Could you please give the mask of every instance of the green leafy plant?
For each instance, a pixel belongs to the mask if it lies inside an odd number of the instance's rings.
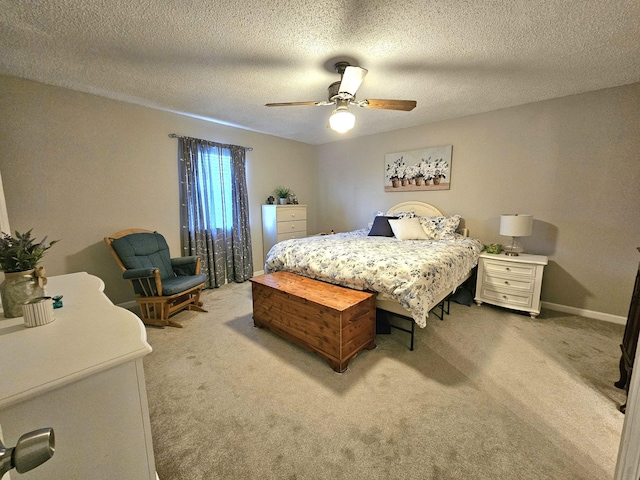
[[[46,236],[38,243],[31,235],[32,229],[23,234],[16,231],[14,237],[3,232],[0,241],[0,270],[7,273],[19,272],[34,269],[49,248],[60,240],[51,241],[48,245],[46,242]]]
[[[274,194],[279,198],[287,198],[294,193],[291,189],[285,187],[279,186],[274,189]]]

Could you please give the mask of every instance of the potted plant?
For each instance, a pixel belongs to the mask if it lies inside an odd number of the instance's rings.
[[[286,187],[278,186],[274,191],[275,196],[278,197],[280,205],[281,204],[286,204],[289,197],[289,196],[293,194],[292,190]]]
[[[45,236],[41,241],[37,242],[31,235],[32,229],[22,234],[16,231],[14,237],[3,232],[0,238],[0,270],[4,272],[5,278],[0,287],[0,293],[4,315],[7,319],[22,316],[22,303],[31,298],[44,295],[44,285],[46,281],[43,268],[38,266],[46,251],[58,241],[53,241],[47,244]]]
[[[446,178],[446,174],[449,168],[448,163],[442,159],[437,159],[434,168],[434,172],[433,181],[434,185],[439,185],[441,178]]]
[[[393,163],[389,163],[386,168],[387,172],[386,173],[387,179],[391,181],[393,188],[397,188],[400,184],[400,180],[404,175],[405,163],[404,165],[403,156],[400,157],[400,158],[393,161]]]

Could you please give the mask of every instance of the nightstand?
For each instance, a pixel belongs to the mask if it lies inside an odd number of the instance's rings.
[[[534,319],[540,312],[540,297],[544,266],[548,264],[548,257],[539,255],[521,254],[517,256],[508,256],[504,254],[494,254],[482,253],[479,258],[475,301],[479,306],[484,302],[503,307],[528,312]]]

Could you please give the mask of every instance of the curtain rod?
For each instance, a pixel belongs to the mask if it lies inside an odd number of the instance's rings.
[[[174,133],[172,133],[168,135],[170,138],[181,138],[179,139],[186,138],[192,138],[196,139],[194,137],[190,137],[178,135]],[[241,148],[245,148],[246,151],[253,151],[253,148],[251,147],[243,147]],[[218,143],[220,142],[209,141],[211,140],[204,140],[213,143]],[[220,144],[223,145],[227,145],[225,144]],[[197,139],[195,140],[199,140],[201,139]],[[228,146],[232,146],[234,145],[230,145]]]

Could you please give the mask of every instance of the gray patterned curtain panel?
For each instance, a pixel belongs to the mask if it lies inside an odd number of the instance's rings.
[[[179,136],[179,157],[182,241],[183,255],[198,255],[202,260],[202,272],[208,276],[207,287],[211,288],[223,285],[226,281],[243,282],[249,279],[253,274],[252,251],[249,222],[249,213],[245,166],[247,148],[233,145],[226,145],[199,139]]]

